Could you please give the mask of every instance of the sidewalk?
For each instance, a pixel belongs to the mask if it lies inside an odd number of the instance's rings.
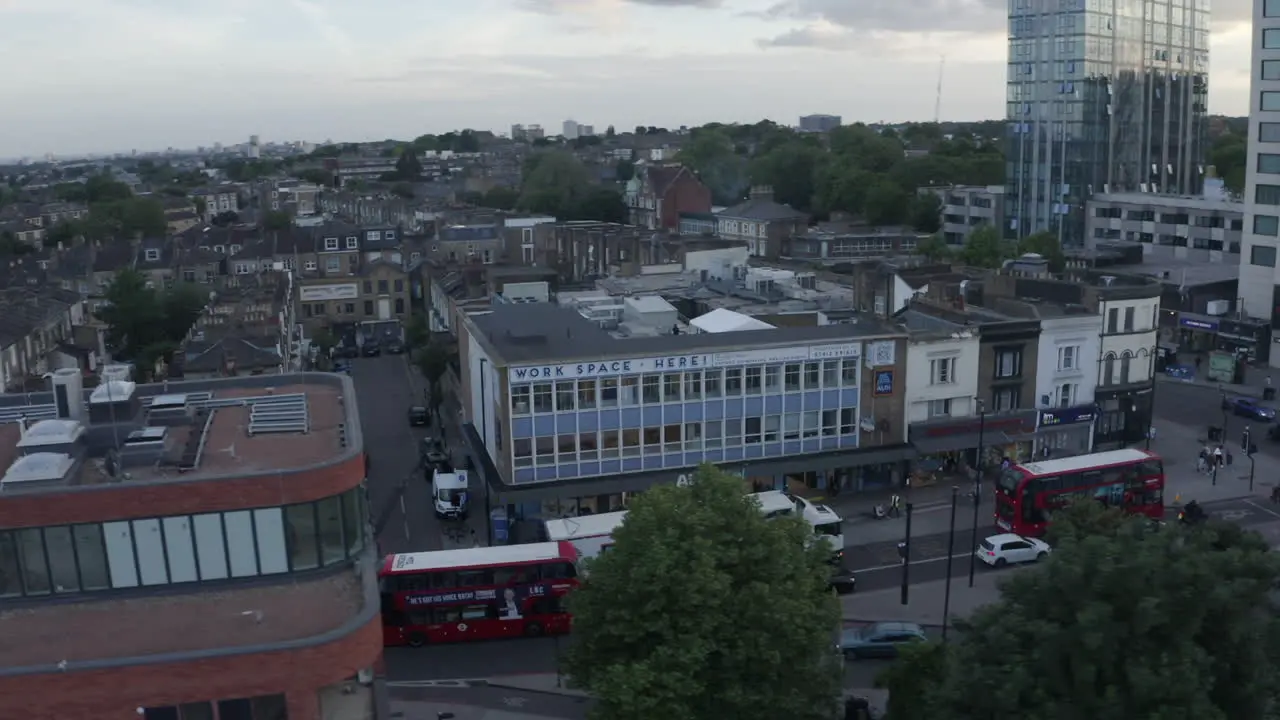
[[[845,622],[874,622],[897,621],[913,622],[925,626],[942,626],[946,580],[936,580],[911,584],[908,605],[902,606],[899,587],[863,592],[856,592],[841,598],[842,616]],[[969,588],[966,574],[959,574],[951,579],[950,616],[968,616],[981,607],[999,600],[1000,584],[1014,573],[1025,571],[1025,567],[996,572],[981,566],[976,574],[974,588]]]
[[[484,681],[487,686],[561,695],[584,698],[590,697],[589,693],[569,687],[568,677],[551,673],[530,673],[490,678]]]
[[[1175,378],[1163,373],[1157,373],[1157,383],[1175,383],[1186,384],[1215,389],[1230,395],[1241,395],[1261,398],[1263,390],[1266,386],[1266,378],[1272,377],[1274,386],[1280,391],[1280,371],[1265,367],[1245,366],[1245,382],[1241,384],[1229,383],[1224,383],[1207,379],[1207,359],[1202,365],[1200,372],[1194,378],[1186,379]]]
[[[1254,491],[1249,491],[1250,459],[1241,452],[1238,446],[1226,446],[1235,458],[1233,464],[1219,469],[1215,487],[1211,475],[1198,472],[1196,468],[1198,454],[1206,440],[1202,429],[1158,419],[1155,423],[1156,438],[1151,445],[1152,450],[1162,457],[1166,478],[1165,505],[1169,507],[1183,504],[1192,499],[1202,502],[1231,499],[1254,496],[1266,499],[1280,476],[1280,461],[1260,452],[1254,455]]]

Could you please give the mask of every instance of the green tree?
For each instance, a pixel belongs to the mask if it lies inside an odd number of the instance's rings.
[[[516,189],[504,186],[494,186],[484,193],[478,204],[491,208],[502,210],[511,210],[516,207],[520,199],[520,191]]]
[[[296,172],[298,178],[304,181],[325,187],[332,186],[334,180],[333,173],[322,168],[308,168]]]
[[[268,211],[263,215],[262,222],[263,229],[269,231],[284,231],[292,228],[293,222],[288,213],[281,211]]]
[[[105,302],[98,310],[98,317],[107,325],[106,342],[115,355],[131,360],[142,348],[149,346],[162,339],[161,329],[164,324],[164,313],[155,290],[148,287],[146,277],[134,269],[118,271],[105,291]]]
[[[577,207],[587,195],[590,187],[589,174],[581,162],[570,153],[558,150],[549,150],[532,154],[526,161],[518,205],[521,209],[532,212],[555,214]]]
[[[908,221],[918,232],[935,233],[939,231],[941,224],[942,203],[938,195],[932,192],[918,192],[911,200],[908,207]]]
[[[1055,553],[1038,568],[1011,576],[1002,589],[1000,601],[978,611],[970,620],[957,622],[957,639],[946,649],[943,663],[922,660],[926,655],[906,657],[893,675],[916,680],[898,683],[898,692],[914,691],[925,715],[902,715],[943,720],[1001,720],[1051,718],[1112,720],[1194,718],[1270,718],[1280,698],[1280,626],[1270,596],[1280,576],[1280,561],[1258,534],[1214,520],[1192,529],[1174,525],[1153,531],[1139,519],[1124,518],[1118,510],[1080,507],[1055,514],[1054,524],[1077,524],[1057,531]]]
[[[447,349],[438,341],[430,340],[416,352],[415,359],[417,366],[427,383],[429,392],[429,409],[432,414],[438,417],[440,407],[443,402],[443,386],[442,381],[448,366],[449,354]]]
[[[410,149],[405,149],[400,152],[395,165],[397,179],[402,181],[411,182],[419,181],[422,174],[422,166],[417,154]]]
[[[866,195],[863,215],[867,223],[878,226],[883,225],[894,225],[903,223],[907,218],[910,198],[900,185],[886,179],[881,179],[872,184]]]
[[[616,130],[613,125],[609,125],[606,130],[606,139],[614,139],[616,136]]]
[[[925,257],[932,262],[940,262],[948,260],[953,256],[953,249],[945,242],[940,233],[935,232],[925,239],[917,244],[917,252]]]
[[[412,184],[408,182],[397,182],[391,187],[390,192],[397,197],[410,200],[415,198],[415,192]]]
[[[192,283],[181,283],[163,292],[159,297],[160,307],[163,318],[162,336],[165,341],[177,343],[184,339],[210,301],[209,292]]]
[[[619,160],[615,168],[615,173],[617,181],[622,182],[628,182],[635,176],[635,163],[628,159]]]
[[[863,169],[878,173],[887,172],[904,158],[904,149],[900,140],[880,134],[861,123],[837,128],[831,132],[829,142],[831,153],[842,161],[851,163]]]
[[[405,334],[407,346],[412,350],[416,350],[426,345],[430,338],[430,332],[425,318],[420,312],[414,312],[410,317],[406,325],[406,330]]]
[[[797,518],[766,520],[753,500],[744,495],[741,478],[705,465],[696,470],[691,487],[661,486],[645,493],[633,502],[609,552],[595,559],[583,584],[568,600],[574,616],[574,634],[565,667],[572,682],[598,698],[593,717],[612,720],[647,720],[658,717],[691,720],[829,720],[835,715],[842,665],[831,649],[839,621],[838,603],[827,588],[830,570],[822,544],[807,543],[813,533]]]
[[[984,224],[971,231],[959,253],[959,259],[965,264],[976,267],[991,268],[999,268],[1003,261],[1011,257],[1013,248],[1001,238],[997,230],[990,225]]]
[[[676,160],[698,175],[704,184],[711,190],[714,202],[718,204],[732,204],[739,201],[750,183],[747,158],[736,154],[734,144],[728,135],[717,129],[698,128],[692,133],[689,140],[676,156]]]
[[[802,142],[789,142],[778,146],[752,161],[750,175],[752,184],[772,186],[775,200],[807,212],[813,205],[815,190],[815,179],[817,170],[824,158],[820,148]]]
[[[603,222],[625,223],[628,212],[622,195],[614,189],[595,186],[588,189],[582,197],[574,204],[566,207],[558,217],[564,220],[591,220]]]
[[[1017,251],[1019,255],[1029,253],[1039,254],[1048,261],[1050,272],[1061,272],[1065,269],[1066,259],[1056,233],[1046,231],[1042,231],[1023,238],[1017,245]]]
[[[1210,150],[1210,161],[1217,173],[1223,180],[1225,186],[1232,192],[1238,194],[1242,193],[1244,189],[1247,160],[1247,136],[1243,134],[1228,133],[1218,137],[1213,143]]]

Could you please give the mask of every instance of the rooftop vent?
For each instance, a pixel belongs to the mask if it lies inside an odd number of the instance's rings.
[[[70,455],[59,453],[33,453],[17,458],[0,481],[0,490],[18,489],[26,485],[59,482],[63,481],[75,465],[75,460]]]

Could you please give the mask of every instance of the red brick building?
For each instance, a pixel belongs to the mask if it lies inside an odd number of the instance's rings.
[[[629,182],[626,197],[631,224],[653,230],[677,230],[680,213],[709,213],[711,209],[711,191],[697,177],[693,172],[681,165],[645,166],[637,167],[635,177]]]
[[[150,385],[111,380],[84,394],[76,371],[58,371],[52,393],[0,397],[0,660],[0,716],[33,720],[319,720],[323,717],[377,717],[372,683],[382,650],[373,543],[363,487],[365,460],[350,378],[333,374],[260,376]]]

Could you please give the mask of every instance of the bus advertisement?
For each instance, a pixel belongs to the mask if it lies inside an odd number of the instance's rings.
[[[577,584],[577,552],[568,541],[388,555],[379,574],[385,645],[418,647],[436,643],[568,633],[571,623],[563,599]]]
[[[995,499],[995,524],[1005,531],[1034,538],[1045,533],[1054,510],[1062,507],[1073,498],[1090,498],[1132,514],[1161,519],[1164,514],[1163,494],[1165,481],[1161,459],[1152,452],[1135,449],[1118,450],[1012,466],[1001,471],[996,484]]]

